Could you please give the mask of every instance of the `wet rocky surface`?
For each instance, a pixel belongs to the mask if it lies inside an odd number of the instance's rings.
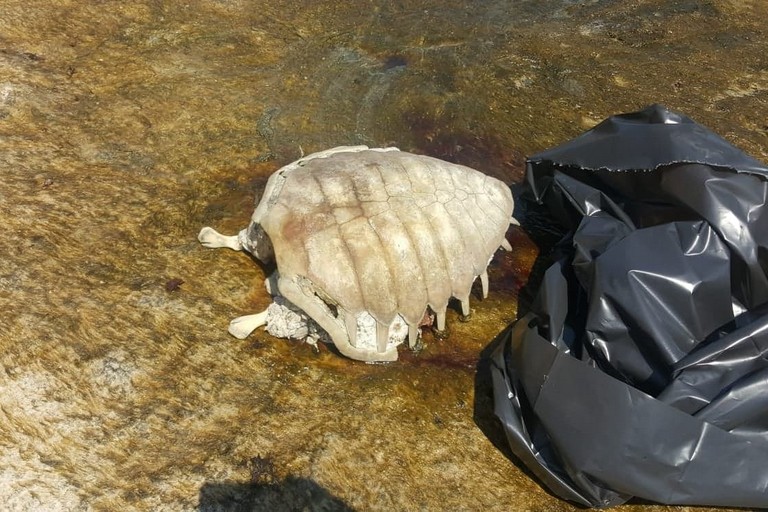
[[[530,298],[529,273],[555,236],[545,223],[528,232],[513,226],[507,235],[515,250],[497,255],[490,267],[491,293],[486,301],[475,300],[471,322],[460,323],[456,309],[449,311],[447,340],[425,334],[425,349],[387,365],[369,365],[344,359],[328,348],[275,339],[260,331],[242,342],[225,333],[230,318],[262,310],[270,300],[263,286],[264,270],[245,254],[202,249],[195,237],[204,224],[230,234],[244,227],[270,173],[303,154],[343,144],[391,145],[472,166],[521,188],[524,157],[571,138],[607,116],[659,102],[693,117],[757,158],[768,160],[768,22],[768,6],[757,0],[607,0],[366,2],[362,3],[208,0],[173,3],[96,1],[50,3],[7,0],[0,9],[0,209],[5,234],[0,240],[0,501],[10,510],[510,510],[574,510],[550,494],[511,456],[493,416],[487,373],[488,346]],[[621,510],[684,510],[633,502]]]

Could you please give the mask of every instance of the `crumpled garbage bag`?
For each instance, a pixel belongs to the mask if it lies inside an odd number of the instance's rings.
[[[495,408],[514,454],[556,495],[586,506],[609,507],[635,497],[666,504],[753,507],[768,507],[768,206],[768,168],[691,119],[655,104],[641,111],[612,117],[573,140],[528,159],[528,182],[535,197],[570,231],[558,248],[559,258],[546,270],[531,311],[515,322],[494,350],[491,363]]]

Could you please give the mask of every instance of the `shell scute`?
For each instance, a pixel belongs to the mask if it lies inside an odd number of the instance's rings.
[[[358,311],[364,309],[365,305],[361,292],[362,288],[357,277],[356,267],[351,253],[340,233],[339,226],[332,226],[320,232],[314,233],[307,237],[304,250],[307,255],[307,277],[329,296],[335,298],[347,311]],[[328,265],[327,254],[332,254],[334,258],[334,265]]]
[[[276,203],[298,214],[307,214],[316,210],[327,206],[327,199],[315,176],[304,173],[291,173],[286,177],[278,196],[274,199]],[[270,216],[276,212],[271,211],[274,206],[268,210]]]
[[[408,207],[408,203],[403,202],[403,207],[397,209],[398,216],[413,243],[413,251],[422,273],[421,278],[412,284],[413,293],[425,297],[424,305],[429,305],[435,308],[444,307],[448,302],[451,296],[451,278],[448,271],[449,267],[448,260],[443,250],[442,245],[424,209]],[[423,305],[422,312],[405,316],[407,321],[423,313]]]
[[[460,221],[451,216],[445,204],[438,201],[423,210],[431,226],[449,278],[450,295],[444,299],[446,305],[451,296],[455,296],[459,291],[474,279],[472,266],[467,264],[467,254],[471,254],[472,249],[467,247],[467,242],[462,235]],[[434,298],[439,303],[443,303],[443,298]],[[455,256],[461,253],[461,257]],[[430,302],[434,299],[430,297]]]
[[[394,280],[389,267],[383,264],[380,256],[384,251],[384,242],[368,220],[362,217],[340,226],[340,235],[349,249],[361,289],[360,292],[363,298],[364,309],[370,313],[377,321],[390,323],[397,312],[397,305],[392,288]],[[330,267],[337,265],[333,254],[326,254],[329,260],[326,264]],[[335,298],[335,293],[328,294]],[[338,298],[343,305],[343,298]]]
[[[408,322],[418,322],[427,302],[427,293],[424,284],[424,273],[416,250],[414,241],[401,220],[396,209],[391,209],[368,220],[381,239],[387,242],[382,245],[381,264],[386,266],[391,279],[392,291],[396,304],[396,311],[401,313]],[[368,286],[367,279],[363,279],[362,286]]]

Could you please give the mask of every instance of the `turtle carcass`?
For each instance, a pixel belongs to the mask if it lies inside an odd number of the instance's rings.
[[[469,298],[473,282],[480,277],[484,298],[488,289],[487,267],[498,247],[510,248],[504,236],[512,219],[513,200],[509,187],[499,180],[467,167],[391,148],[339,147],[311,154],[276,171],[269,179],[248,227],[235,236],[225,236],[206,226],[197,237],[206,246],[246,250],[264,262],[276,261],[276,275],[267,280],[270,293],[281,296],[288,302],[278,310],[236,318],[230,325],[230,333],[243,339],[260,325],[281,324],[302,318],[311,324],[275,333],[282,336],[307,337],[315,341],[326,334],[343,355],[366,362],[397,360],[397,346],[407,339],[413,348],[420,333],[419,328],[425,315],[434,314],[437,330],[444,330],[446,310],[451,296],[460,301],[463,315],[469,315]]]

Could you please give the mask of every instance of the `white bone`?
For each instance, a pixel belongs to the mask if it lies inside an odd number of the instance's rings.
[[[229,325],[228,332],[235,337],[239,339],[245,339],[256,329],[266,324],[268,314],[266,310],[261,313],[243,316],[233,319]]]
[[[315,295],[307,295],[298,284],[284,276],[279,276],[278,285],[283,296],[316,321],[329,335],[340,352],[350,358],[371,362],[392,361],[396,360],[398,355],[396,347],[390,347],[383,353],[373,352],[356,348],[351,345],[345,325],[330,313],[326,305]]]
[[[433,308],[436,335],[446,335],[446,306],[453,296],[461,301],[461,320],[471,314],[469,298],[473,276],[480,276],[483,296],[488,294],[488,274],[480,265],[488,264],[499,246],[511,251],[511,245],[503,238],[509,223],[518,224],[512,216],[515,202],[507,185],[473,170],[427,157],[398,153],[395,148],[371,149],[351,145],[304,156],[271,174],[249,226],[237,236],[224,236],[207,227],[198,236],[205,246],[247,251],[266,263],[273,260],[282,274],[264,283],[276,300],[266,319],[269,334],[302,339],[320,331],[323,341],[333,341],[341,353],[354,359],[373,362],[396,360],[396,347],[407,339],[410,345],[417,345],[425,308]],[[435,170],[449,172],[459,202],[467,198],[466,188],[483,180],[483,190],[477,190],[477,207],[459,208],[454,200],[434,206],[439,194],[451,196],[451,189],[432,191]],[[230,332],[239,337],[245,336],[264,320],[249,320],[253,315],[234,321]],[[360,182],[364,198],[348,187],[338,187],[333,184]],[[285,311],[278,309],[278,293],[285,297]],[[382,173],[392,177],[392,183],[381,182]],[[369,167],[381,168],[381,172],[369,173]],[[458,243],[462,250],[446,251]],[[319,178],[332,172],[327,183]]]
[[[408,335],[409,347],[413,349],[417,345],[419,333],[419,329],[418,325],[414,324],[409,324],[408,327],[409,328]]]
[[[469,297],[466,298],[461,300],[460,302],[461,304],[462,314],[465,318],[470,316],[470,310]]]
[[[387,325],[377,322],[375,323],[376,329],[377,349],[379,353],[383,353],[387,350],[388,346],[389,336],[389,328]]]
[[[243,249],[238,235],[228,236],[223,235],[210,227],[203,227],[199,234],[198,239],[203,246],[210,248],[229,248],[233,250],[239,251]]]
[[[344,317],[346,329],[349,337],[349,341],[352,347],[357,347],[357,334],[358,328],[357,319],[355,315],[350,313],[345,313]]]
[[[446,315],[446,308],[439,308],[435,311],[436,317],[436,325],[438,331],[445,331]]]

